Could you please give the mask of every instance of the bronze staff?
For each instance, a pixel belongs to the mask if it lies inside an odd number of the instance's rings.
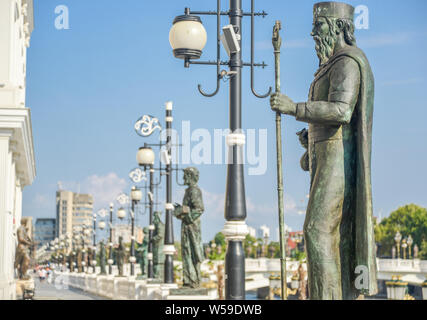
[[[286,268],[286,246],[285,235],[284,212],[284,200],[283,177],[282,155],[281,116],[280,112],[276,112],[276,139],[277,161],[277,182],[278,198],[279,220],[280,244],[281,275],[281,296],[283,300],[287,300],[287,291]],[[273,31],[272,43],[273,43],[275,59],[275,92],[279,94],[281,90],[280,85],[280,49],[282,42],[279,32],[281,29],[281,21],[276,21]]]

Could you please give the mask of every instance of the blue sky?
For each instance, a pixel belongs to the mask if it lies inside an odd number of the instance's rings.
[[[191,128],[224,129],[228,127],[228,83],[223,83],[220,93],[213,98],[202,97],[196,89],[199,82],[207,92],[213,90],[215,83],[215,67],[195,66],[185,70],[181,61],[174,58],[168,40],[169,30],[174,17],[183,13],[184,7],[200,10],[215,10],[217,1],[175,0],[164,1],[44,0],[35,2],[35,26],[28,55],[27,80],[27,106],[31,108],[37,171],[36,181],[24,190],[23,214],[38,217],[54,217],[57,182],[61,181],[64,188],[95,194],[95,209],[104,207],[122,191],[128,191],[131,186],[127,173],[136,166],[135,153],[144,142],[156,142],[155,137],[141,138],[134,133],[133,124],[142,114],[152,114],[163,120],[165,101],[174,101],[174,127],[179,131],[182,121],[191,120]],[[384,217],[400,206],[411,203],[427,206],[426,189],[427,125],[427,104],[425,97],[427,66],[427,22],[425,18],[427,4],[424,0],[390,1],[346,1],[354,6],[365,5],[369,8],[369,29],[356,31],[357,43],[368,55],[376,80],[376,92],[373,137],[372,177],[375,215]],[[275,20],[281,20],[283,25],[282,74],[282,90],[296,101],[305,101],[318,63],[311,37],[312,6],[316,1],[270,1],[256,1],[256,9],[270,13],[265,19],[256,18],[256,61],[264,61],[270,66],[255,71],[257,91],[264,92],[274,82],[274,64],[270,33]],[[245,177],[248,208],[248,224],[255,227],[265,224],[271,228],[274,239],[277,222],[275,134],[274,119],[267,99],[259,100],[250,93],[250,69],[245,69],[243,75],[243,128],[268,129],[268,169],[264,175]],[[309,183],[308,174],[299,169],[299,160],[303,152],[294,134],[306,125],[286,116],[283,121],[286,222],[293,230],[300,230],[305,218],[297,212],[306,205]],[[200,185],[204,192],[206,211],[202,219],[203,237],[207,241],[224,226],[223,214],[226,165],[200,165]],[[208,34],[208,42],[203,54],[203,60],[215,59],[216,18],[203,16],[202,20]],[[55,7],[65,4],[69,9],[70,30],[56,30],[55,25]],[[243,28],[243,55],[245,61],[250,61],[250,19],[245,17]],[[174,201],[181,202],[184,188],[175,185]],[[137,220],[140,225],[148,224],[147,215],[140,215]],[[175,237],[179,239],[179,222],[175,220]],[[250,1],[244,1],[245,11],[250,10]],[[223,1],[223,11],[228,7],[228,1]],[[165,199],[161,188],[159,202]],[[224,16],[222,26],[229,23]]]

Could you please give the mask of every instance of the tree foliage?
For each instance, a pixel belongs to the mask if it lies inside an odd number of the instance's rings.
[[[406,238],[410,235],[413,239],[413,247],[416,243],[420,249],[419,254],[419,259],[427,259],[427,209],[413,204],[409,204],[398,209],[390,214],[388,218],[383,219],[380,223],[375,225],[375,237],[376,241],[379,246],[378,252],[378,256],[391,256],[392,248],[395,244],[394,236],[398,230],[402,235],[402,239]]]

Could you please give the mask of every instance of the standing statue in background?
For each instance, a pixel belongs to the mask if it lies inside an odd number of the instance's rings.
[[[306,290],[307,284],[305,279],[306,277],[306,271],[305,271],[302,263],[301,262],[298,268],[298,276],[299,280],[298,293],[298,299],[301,300],[306,300],[307,298]]]
[[[123,275],[124,277],[124,269],[123,271],[125,257],[126,251],[123,242],[123,238],[121,235],[119,238],[119,244],[116,250],[115,249],[117,267],[118,269],[118,276],[122,277]]]
[[[204,211],[204,207],[201,190],[197,185],[199,178],[199,171],[193,167],[189,167],[184,170],[184,184],[188,186],[185,192],[182,205],[175,204],[174,216],[182,221],[181,230],[181,241],[183,269],[183,283],[184,287],[199,288],[201,280],[201,272],[200,265],[204,258],[201,234],[201,226],[200,217]]]
[[[143,241],[141,245],[137,250],[138,251],[140,256],[140,260],[141,276],[144,277],[147,275],[147,267],[148,263],[147,259],[148,255],[149,233],[149,230],[146,226],[143,229]]]
[[[318,300],[341,299],[355,299],[361,295],[373,295],[377,293],[375,249],[372,209],[371,162],[372,126],[374,94],[374,78],[368,60],[363,52],[357,47],[354,32],[354,8],[348,4],[333,2],[322,2],[314,5],[313,36],[320,65],[310,89],[308,102],[294,103],[288,96],[278,93],[273,94],[270,101],[271,107],[274,111],[293,116],[298,120],[309,124],[308,135],[302,145],[308,145],[308,169],[305,162],[303,168],[310,171],[311,184],[310,195],[304,227],[304,235],[306,242],[308,269],[308,282],[310,299]],[[301,133],[300,138],[305,136]]]
[[[28,253],[29,247],[32,243],[31,239],[28,235],[27,226],[26,228],[27,221],[26,217],[21,219],[21,224],[17,231],[17,235],[18,245],[16,250],[14,267],[18,270],[18,278],[21,280],[29,280],[31,276],[27,275],[27,271],[29,267],[30,258]]]
[[[68,264],[70,272],[74,272],[74,256],[73,251],[71,251],[68,257]]]
[[[83,266],[82,261],[83,263],[83,253],[81,248],[79,246],[77,249],[76,257],[77,261],[77,265],[78,273],[84,272],[83,271]]]
[[[155,227],[152,240],[153,242],[153,264],[154,278],[163,280],[164,270],[164,262],[165,258],[163,250],[164,244],[165,226],[161,219],[161,212],[157,210],[154,214],[153,223]]]
[[[106,251],[104,241],[103,239],[100,243],[100,252],[99,256],[100,262],[100,273],[101,275],[105,275],[106,273]]]

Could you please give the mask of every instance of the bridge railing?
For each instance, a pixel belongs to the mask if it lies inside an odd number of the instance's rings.
[[[379,272],[400,272],[421,273],[427,273],[427,260],[411,259],[377,259],[377,267]]]

